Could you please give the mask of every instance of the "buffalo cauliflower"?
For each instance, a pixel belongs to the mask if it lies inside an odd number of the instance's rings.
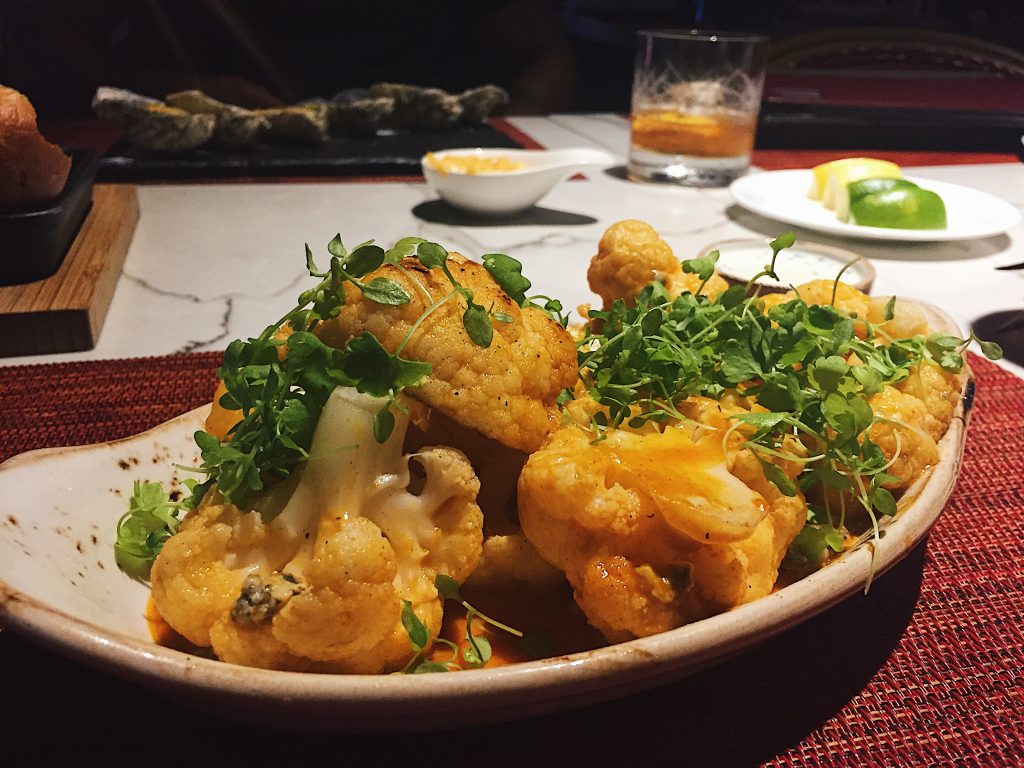
[[[404,348],[404,356],[431,364],[432,372],[410,394],[463,424],[516,449],[529,452],[538,448],[557,424],[556,399],[560,391],[575,384],[577,373],[575,346],[568,332],[538,307],[520,307],[498,285],[483,266],[452,253],[447,265],[462,286],[472,291],[476,303],[509,320],[492,323],[495,331],[490,345],[484,349],[469,338],[463,326],[463,305],[452,299],[433,310],[416,329]],[[349,339],[367,331],[389,351],[394,353],[430,305],[452,292],[452,286],[440,269],[426,269],[416,259],[406,258],[401,266],[386,264],[365,279],[387,278],[403,285],[412,300],[399,306],[385,306],[366,299],[357,287],[346,285],[345,305],[337,318],[326,323],[320,334],[325,343],[340,347]]]
[[[290,478],[271,487],[246,510],[227,504],[212,490],[166,543],[152,568],[152,587],[156,608],[170,625],[194,644],[209,647],[223,661],[279,669],[371,673],[400,669],[413,653],[401,620],[402,602],[407,601],[433,637],[441,628],[442,604],[433,581],[439,573],[461,581],[473,571],[481,556],[482,516],[476,501],[479,483],[466,457],[452,448],[428,447],[409,457],[400,452],[409,417],[401,415],[391,436],[382,446],[372,436],[374,414],[381,410],[382,400],[339,387],[330,397],[319,419],[306,465]],[[423,480],[412,478],[410,462],[422,466]]]
[[[461,425],[438,410],[424,408],[425,413],[412,421],[405,442],[406,451],[415,451],[426,445],[453,445],[464,453],[472,465],[480,482],[478,502],[484,517],[484,536],[481,561],[464,585],[468,589],[506,585],[514,583],[547,586],[565,582],[560,572],[541,558],[524,535],[518,523],[516,486],[519,475],[528,458],[527,453],[503,445],[498,441]]]
[[[662,283],[672,298],[686,292],[697,293],[702,281],[696,274],[685,273],[670,247],[648,223],[635,220],[623,220],[609,227],[600,240],[597,253],[591,261],[587,276],[591,290],[602,298],[604,310],[609,309],[614,301],[621,298],[630,306],[641,290],[653,281]],[[716,274],[705,284],[702,294],[714,297],[727,288],[726,281]]]
[[[766,595],[772,590],[785,551],[806,520],[806,507],[801,497],[785,497],[766,480],[758,462],[741,455],[749,452],[728,447],[721,430],[688,423],[641,434],[624,429],[608,430],[605,440],[594,442],[592,434],[573,424],[555,433],[548,445],[531,456],[519,480],[519,511],[523,529],[542,556],[564,571],[587,618],[609,641],[616,642],[664,631]]]

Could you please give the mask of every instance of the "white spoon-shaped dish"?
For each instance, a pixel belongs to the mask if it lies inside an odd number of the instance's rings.
[[[521,163],[524,167],[518,170],[470,174],[452,171],[446,173],[438,170],[424,157],[421,163],[424,175],[428,183],[443,200],[456,207],[483,216],[511,216],[532,206],[548,193],[554,186],[576,173],[589,168],[609,167],[617,161],[608,152],[584,148],[556,150],[539,150],[467,148],[447,150],[430,154],[439,161],[451,157],[502,157]]]

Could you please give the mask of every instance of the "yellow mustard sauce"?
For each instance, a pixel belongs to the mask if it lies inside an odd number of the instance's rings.
[[[512,172],[525,169],[525,164],[508,157],[499,155],[483,156],[476,155],[439,157],[433,153],[428,153],[426,159],[427,164],[435,170],[443,174],[456,173],[470,175]]]

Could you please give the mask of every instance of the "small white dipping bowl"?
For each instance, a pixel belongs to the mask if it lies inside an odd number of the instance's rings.
[[[852,251],[828,245],[797,240],[794,246],[780,251],[775,270],[780,282],[764,276],[757,281],[763,292],[786,292],[793,286],[819,279],[833,280],[847,264],[851,265],[842,275],[841,280],[865,293],[869,293],[875,278],[875,269],[867,259]],[[714,250],[720,251],[716,269],[729,284],[745,284],[771,261],[770,239],[735,239],[714,243],[705,247],[699,254],[704,257]]]
[[[425,156],[421,162],[424,175],[428,183],[441,198],[453,206],[478,215],[497,217],[514,215],[532,206],[549,192],[554,186],[575,173],[592,167],[608,167],[616,163],[615,158],[607,152],[585,148],[554,150],[539,150],[466,148],[439,151],[431,154],[439,160],[451,157],[503,157],[522,163],[525,167],[518,170],[471,174],[456,172],[443,173],[432,167]]]

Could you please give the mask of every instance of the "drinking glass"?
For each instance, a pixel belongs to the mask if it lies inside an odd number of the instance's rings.
[[[631,141],[627,173],[633,180],[667,182],[693,186],[726,186],[749,168],[764,81],[766,38],[754,35],[680,30],[644,30],[639,32],[631,108]]]

